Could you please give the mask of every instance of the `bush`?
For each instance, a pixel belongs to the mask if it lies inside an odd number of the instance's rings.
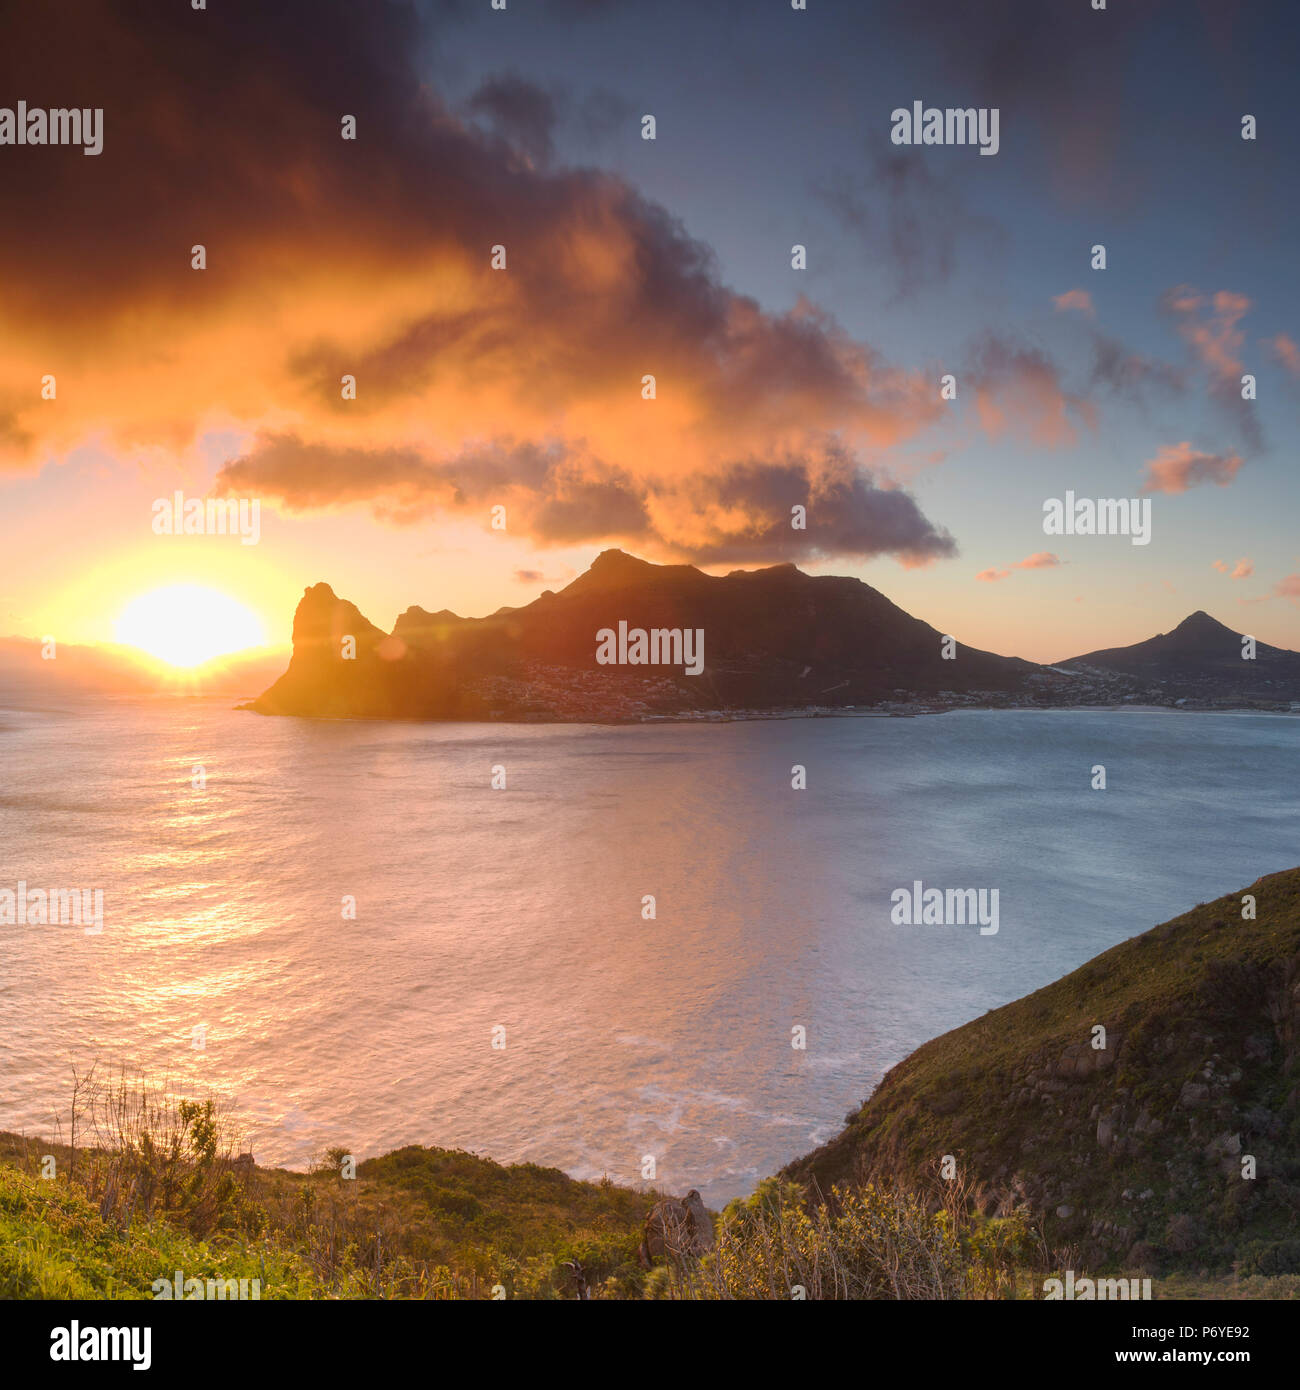
[[[1258,1241],[1250,1243],[1238,1252],[1242,1274],[1269,1276],[1291,1274],[1300,1274],[1300,1239],[1288,1239],[1274,1242]]]
[[[943,1211],[931,1211],[919,1197],[868,1186],[854,1189],[834,1188],[826,1204],[810,1206],[798,1185],[770,1178],[748,1199],[732,1202],[724,1211],[713,1251],[698,1261],[658,1269],[647,1283],[647,1296],[729,1300],[932,1299],[1014,1296],[1014,1267],[1029,1254],[1029,1229],[1019,1216],[989,1222],[970,1217],[956,1201]]]

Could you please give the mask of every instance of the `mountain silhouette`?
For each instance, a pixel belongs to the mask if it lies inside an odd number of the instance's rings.
[[[1253,657],[1243,658],[1247,638],[1202,611],[1196,611],[1169,632],[1126,647],[1099,650],[1057,664],[1066,668],[1083,667],[1114,672],[1138,680],[1176,686],[1185,697],[1220,692],[1225,699],[1236,694],[1290,692],[1290,698],[1300,697],[1300,655],[1256,641]]]
[[[918,700],[935,705],[1103,705],[1129,701],[1282,707],[1300,697],[1300,655],[1258,643],[1254,660],[1242,661],[1242,636],[1200,611],[1171,631],[1130,647],[1093,652],[1052,668],[948,642],[936,628],[908,614],[871,586],[852,577],[810,576],[791,564],[712,577],[688,564],[658,565],[610,548],[565,588],[478,619],[410,606],[386,634],[324,582],[307,588],[295,614],[289,669],[249,707],[263,713],[372,718],[604,720],[718,711],[839,708]],[[702,671],[689,675],[680,656],[674,664],[600,664],[598,633],[620,629],[703,632]]]
[[[943,634],[900,609],[872,587],[855,578],[807,575],[791,564],[715,577],[688,565],[655,565],[615,549],[602,552],[587,571],[558,593],[547,591],[531,603],[478,619],[408,607],[387,635],[324,583],[307,588],[295,614],[293,657],[286,673],[251,706],[261,712],[354,717],[486,718],[496,716],[615,717],[709,709],[852,705],[915,692],[1019,691],[1035,665],[958,645],[953,660],[942,655]],[[602,665],[597,662],[597,633],[624,623],[628,629],[703,630],[703,672],[687,675],[681,665]]]

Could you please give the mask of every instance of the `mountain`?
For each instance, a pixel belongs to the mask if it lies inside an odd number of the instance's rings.
[[[1075,1247],[1085,1268],[1113,1262],[1156,1270],[1188,1263],[1268,1274],[1300,1271],[1300,868],[1264,876],[1245,890],[1203,905],[1105,952],[1055,983],[927,1043],[888,1072],[839,1137],[784,1170],[784,1175],[825,1193],[835,1182],[879,1180],[935,1192],[940,1156],[952,1155],[965,1175],[984,1188],[988,1211],[1027,1205],[1053,1247]],[[1092,1046],[1098,1024],[1105,1029],[1104,1050]],[[1255,903],[1255,918],[1242,918],[1247,894]]]
[[[1244,636],[1198,610],[1169,632],[1130,646],[1096,651],[1056,664],[1063,668],[1082,671],[1110,672],[1130,678],[1162,694],[1205,702],[1243,704],[1261,701],[1300,700],[1300,654],[1257,642],[1253,659],[1243,659]]]
[[[791,564],[713,577],[689,565],[658,565],[608,549],[565,589],[479,619],[412,606],[385,633],[323,582],[306,590],[295,614],[290,667],[249,708],[268,714],[387,718],[609,720],[734,711],[916,705],[931,708],[965,705],[1108,705],[1124,702],[1282,708],[1300,697],[1300,656],[1261,644],[1254,662],[1241,661],[1241,637],[1199,612],[1173,632],[1129,648],[1097,652],[1049,668],[957,644],[953,660],[943,657],[943,633],[900,609],[876,589],[852,577],[808,576]],[[602,664],[597,660],[598,632],[634,630],[702,633],[702,669],[690,675],[680,653],[671,664]]]
[[[250,707],[264,713],[362,717],[490,718],[513,717],[603,719],[709,710],[858,705],[904,694],[950,692],[1021,693],[1038,666],[958,645],[955,659],[943,659],[941,634],[856,578],[806,575],[790,564],[714,578],[689,565],[657,565],[608,549],[579,577],[558,593],[547,591],[532,603],[479,619],[409,607],[386,634],[324,583],[307,589],[294,617],[293,654],[288,670]],[[684,661],[661,665],[601,664],[597,661],[598,632],[631,629],[702,631],[702,670],[688,675]],[[343,655],[348,636],[354,639],[352,656]]]

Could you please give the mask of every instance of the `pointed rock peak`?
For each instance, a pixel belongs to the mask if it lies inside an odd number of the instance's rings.
[[[642,573],[656,567],[617,548],[612,548],[601,552],[593,561],[589,569],[590,573],[603,575],[630,574]]]
[[[306,588],[295,612],[295,628],[301,623],[308,623],[325,621],[340,610],[350,610],[354,607],[349,601],[338,597],[329,584],[322,582]]]
[[[1182,637],[1211,636],[1220,636],[1226,633],[1231,635],[1233,631],[1200,609],[1185,618],[1172,632]]]
[[[658,566],[628,554],[616,547],[601,552],[586,571],[575,579],[566,589],[578,594],[598,590],[631,586],[670,574],[687,567],[674,567]]]
[[[351,601],[338,597],[329,584],[319,583],[306,589],[295,611],[292,633],[294,646],[334,640],[338,633],[350,633],[354,635],[380,633]]]
[[[648,581],[700,580],[707,577],[697,567],[687,563],[671,563],[659,564],[642,559],[617,548],[612,548],[601,552],[578,582],[590,578],[602,583],[632,583]]]

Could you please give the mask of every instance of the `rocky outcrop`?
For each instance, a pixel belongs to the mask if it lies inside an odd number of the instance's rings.
[[[643,1239],[638,1252],[641,1264],[648,1269],[655,1258],[662,1257],[674,1261],[700,1257],[714,1246],[713,1224],[698,1192],[692,1188],[683,1199],[667,1198],[656,1203],[646,1217]]]

